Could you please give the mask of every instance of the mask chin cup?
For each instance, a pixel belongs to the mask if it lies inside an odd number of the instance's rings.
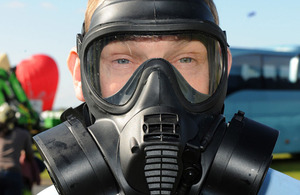
[[[243,112],[239,111],[232,119],[212,164],[203,190],[204,194],[257,194],[265,177],[272,160],[272,153],[279,133],[278,131],[249,119],[245,117]]]

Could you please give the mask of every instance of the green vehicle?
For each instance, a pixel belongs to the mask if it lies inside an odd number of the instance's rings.
[[[32,107],[24,91],[13,70],[10,68],[7,57],[6,55],[2,55],[0,59],[0,105],[6,102],[16,111],[17,125],[18,125],[27,129],[30,131],[33,130],[40,130],[39,123],[39,115]]]

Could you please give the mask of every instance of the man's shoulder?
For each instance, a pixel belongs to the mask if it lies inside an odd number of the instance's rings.
[[[277,171],[270,168],[267,174],[260,190],[258,194],[261,195],[275,195],[288,194],[293,195],[300,194],[300,181],[280,172]]]
[[[58,191],[57,193],[55,186],[54,188],[54,185],[52,185],[42,191],[37,194],[40,195],[58,195]]]

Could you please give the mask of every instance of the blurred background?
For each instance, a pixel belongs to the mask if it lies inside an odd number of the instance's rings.
[[[1,0],[0,5],[1,10],[0,15],[0,24],[1,28],[0,37],[0,52],[7,54],[12,65],[15,66],[22,60],[29,57],[34,54],[41,53],[51,56],[58,64],[60,79],[54,103],[54,109],[65,108],[79,104],[74,95],[71,78],[66,65],[66,61],[69,51],[76,43],[76,34],[81,31],[82,23],[84,19],[84,13],[86,6],[86,1],[56,0],[49,1],[41,0],[30,1],[22,0]],[[276,46],[297,45],[300,39],[299,34],[300,28],[299,19],[300,14],[298,9],[300,2],[296,0],[283,1],[283,0],[274,1],[270,0],[261,1],[257,0],[248,1],[222,0],[215,1],[220,17],[220,26],[227,32],[228,42],[231,47],[264,48],[268,48]]]
[[[70,107],[75,107],[81,103],[75,97],[71,76],[66,65],[66,59],[71,48],[76,45],[76,36],[81,30],[86,5],[86,1],[62,0],[37,0],[33,1],[19,0],[1,0],[0,5],[0,54],[4,54],[8,60],[11,68],[25,66],[24,70],[28,70],[23,60],[30,59],[37,54],[45,55],[53,59],[57,68],[57,88],[52,90],[53,102],[45,109],[39,102],[31,101],[32,107],[37,108],[37,112],[45,118],[58,118],[62,111]],[[246,0],[242,1],[230,0],[215,0],[219,15],[221,28],[226,31],[228,42],[233,51],[233,55],[248,54],[286,57],[283,63],[288,67],[291,58],[300,53],[300,23],[299,0],[278,1],[268,0]],[[271,166],[300,180],[300,170],[299,161],[300,145],[295,143],[300,143],[300,124],[294,124],[293,129],[286,133],[285,129],[292,129],[281,124],[296,120],[295,113],[300,115],[300,93],[300,87],[293,82],[293,106],[298,109],[291,116],[291,112],[284,116],[286,120],[279,125],[282,130],[275,156],[275,160]],[[272,121],[277,119],[268,119],[252,113],[254,103],[243,108],[248,117],[278,128],[278,124],[273,125]],[[232,104],[228,99],[228,114],[229,121],[240,105]],[[23,86],[29,82],[20,72],[17,76]],[[253,74],[254,68],[251,73],[262,79],[264,71],[261,63],[258,73]],[[42,176],[45,185],[52,184],[45,171]],[[52,120],[46,126],[44,121],[44,130],[60,122]],[[291,100],[283,99],[275,101],[275,105],[268,107],[273,107]],[[279,72],[280,66],[274,60],[278,70],[273,69],[268,66],[267,70]],[[41,94],[29,99],[39,99],[44,102]],[[44,80],[50,76],[38,73]],[[241,63],[235,65],[251,64],[240,59]],[[289,74],[286,69],[281,68],[285,75]],[[284,88],[278,88],[279,91],[284,91]],[[257,76],[262,70],[262,76]],[[242,73],[234,71],[238,75]],[[258,61],[262,63],[261,57]],[[255,87],[249,89],[253,91]]]

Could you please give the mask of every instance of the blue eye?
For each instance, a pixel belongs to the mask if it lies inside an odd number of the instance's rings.
[[[116,61],[120,64],[128,64],[129,62],[129,60],[125,59],[119,59]]]
[[[192,62],[192,58],[181,58],[179,61],[182,63],[191,63]]]

